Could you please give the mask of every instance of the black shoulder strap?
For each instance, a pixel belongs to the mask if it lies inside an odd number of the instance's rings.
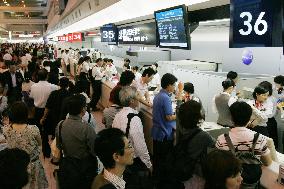
[[[139,114],[129,113],[127,116],[128,119],[126,131],[125,133],[127,138],[128,138],[130,127],[130,123],[132,118],[136,116],[140,117],[137,115]]]
[[[255,133],[254,135],[253,142],[251,149],[252,153],[254,154],[255,147],[257,142],[258,136],[259,138],[259,133]]]
[[[91,120],[91,114],[92,113],[88,112],[89,116],[88,120],[88,124],[90,124]]]
[[[224,136],[228,146],[231,152],[235,155],[236,151],[235,153],[235,148],[228,133],[225,133]]]
[[[61,151],[63,151],[62,138],[62,134],[61,133],[62,127],[64,120],[62,120],[59,124],[59,142],[58,140],[59,144],[58,142]]]

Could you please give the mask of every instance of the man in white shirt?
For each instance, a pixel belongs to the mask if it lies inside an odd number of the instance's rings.
[[[62,54],[62,61],[61,59],[62,66],[62,70],[65,76],[67,75],[67,65],[69,65],[69,50],[68,49],[63,53]]]
[[[138,161],[143,162],[148,169],[152,172],[152,162],[151,164],[149,153],[146,144],[144,136],[142,121],[141,120],[138,116],[138,111],[135,109],[140,106],[139,105],[138,97],[138,93],[136,88],[132,86],[130,86],[122,88],[119,94],[121,105],[123,106],[122,110],[118,113],[116,115],[113,121],[113,123],[112,127],[121,129],[122,131],[126,133],[126,137],[128,137],[131,143],[134,148],[134,151],[135,157],[139,159],[139,160],[134,161],[134,163]],[[135,116],[130,120],[129,127],[128,124],[128,118],[129,114],[135,114]]]
[[[85,73],[86,74],[90,73],[89,72],[90,66],[89,66],[91,59],[89,56],[86,56],[84,59],[83,64],[82,62],[82,67],[81,72]]]
[[[149,84],[151,87],[158,87],[158,89],[161,85],[161,79],[157,69],[158,68],[158,64],[156,63],[152,65],[152,67],[155,72],[154,76],[152,80]]]
[[[47,133],[43,133],[43,128],[42,130],[43,125],[40,124],[40,119],[43,117],[45,108],[48,98],[52,91],[57,90],[58,86],[51,84],[46,81],[48,73],[45,69],[40,69],[42,70],[38,71],[38,76],[39,82],[32,85],[31,88],[30,97],[34,99],[35,113],[35,121],[41,132],[42,138],[43,138],[47,139],[48,135]],[[43,139],[43,155],[46,157],[50,157],[50,148],[47,141]]]
[[[148,83],[153,79],[155,72],[151,67],[149,67],[143,71],[142,76],[138,81],[135,80],[132,85],[132,86],[136,87],[139,94],[139,99],[140,99],[146,103],[149,103],[150,101],[150,99],[148,89]]]
[[[103,60],[100,58],[99,57],[96,61],[96,65],[92,68],[92,84],[93,92],[92,99],[90,103],[90,105],[93,111],[94,111],[98,110],[96,106],[101,96],[101,85],[102,85],[101,81],[105,75],[105,70],[102,66],[103,64]]]
[[[112,59],[108,59],[107,62],[106,69],[106,73],[107,77],[111,79],[111,78],[117,74],[117,71],[115,65],[113,64],[113,60]]]
[[[4,61],[12,61],[12,58],[11,53],[10,55],[7,49],[6,52],[3,57]]]

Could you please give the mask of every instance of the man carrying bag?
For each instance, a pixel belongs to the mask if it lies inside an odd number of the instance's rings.
[[[86,123],[82,122],[82,117],[85,113],[86,109],[86,101],[84,95],[75,95],[68,98],[68,109],[69,117],[59,123],[56,132],[56,136],[57,146],[61,152],[61,156],[59,164],[59,169],[57,173],[60,189],[71,189],[76,188],[85,189],[89,189],[94,178],[97,174],[97,160],[94,151],[94,143],[96,135],[94,129],[88,126]]]

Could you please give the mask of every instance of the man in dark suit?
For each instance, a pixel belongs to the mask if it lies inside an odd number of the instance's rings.
[[[3,76],[6,86],[8,86],[7,96],[8,98],[8,103],[10,104],[16,101],[21,100],[22,95],[21,92],[22,83],[24,79],[21,73],[17,72],[17,67],[15,63],[16,62],[8,61],[6,62],[7,66],[8,64],[9,70],[3,73]]]

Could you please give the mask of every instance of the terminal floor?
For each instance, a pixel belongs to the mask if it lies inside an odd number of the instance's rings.
[[[43,157],[41,157],[42,163],[44,167],[45,171],[48,181],[49,185],[48,189],[56,189],[56,182],[54,177],[53,174],[54,169],[57,167],[50,163],[51,158],[47,158],[43,159]],[[102,112],[100,111],[96,111],[98,112],[93,112],[93,114],[96,120],[97,124],[96,129],[96,133],[97,133],[104,128],[104,125],[102,123]]]

